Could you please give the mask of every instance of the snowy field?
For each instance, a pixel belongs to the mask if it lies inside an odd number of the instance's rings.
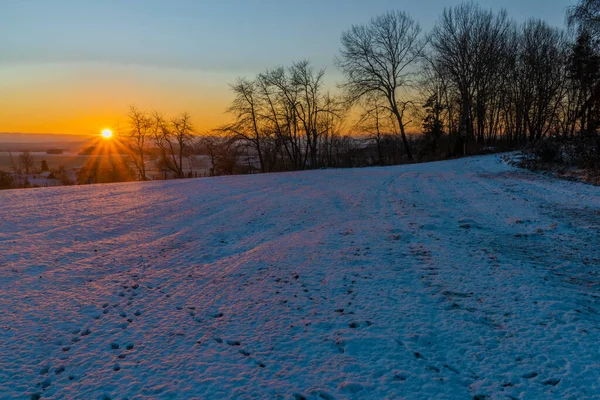
[[[600,398],[600,188],[550,178],[501,164],[497,155],[400,167],[318,171],[158,182],[0,191],[0,398],[142,399],[183,398],[381,399],[385,398],[498,399]]]

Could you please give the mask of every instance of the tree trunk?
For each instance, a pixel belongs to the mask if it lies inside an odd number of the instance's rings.
[[[399,126],[401,134],[402,141],[405,149],[406,154],[409,160],[412,160],[413,158],[406,136],[403,122],[402,117],[396,105],[394,103],[393,108],[393,112],[397,119]]]

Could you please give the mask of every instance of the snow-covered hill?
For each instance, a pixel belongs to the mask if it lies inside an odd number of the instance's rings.
[[[598,398],[600,394],[600,188],[552,179],[504,165],[494,156],[399,167],[320,171],[161,182],[0,191],[0,399],[8,398],[179,398],[474,398]]]

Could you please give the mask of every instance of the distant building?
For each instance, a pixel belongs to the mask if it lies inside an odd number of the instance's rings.
[[[47,171],[40,174],[38,175],[42,178],[49,179],[57,179],[54,174],[53,172]]]

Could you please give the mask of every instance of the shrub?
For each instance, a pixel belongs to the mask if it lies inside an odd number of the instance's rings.
[[[565,165],[591,169],[600,169],[600,135],[596,135],[579,136],[569,140],[564,140],[556,137],[546,138],[529,144],[524,147],[523,152],[526,159],[535,165],[546,164],[544,165],[552,164]]]

